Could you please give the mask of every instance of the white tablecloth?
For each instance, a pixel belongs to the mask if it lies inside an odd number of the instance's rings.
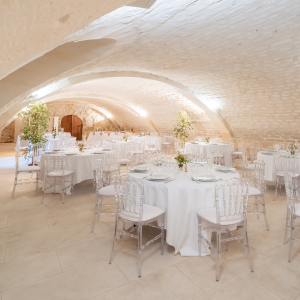
[[[104,141],[102,145],[103,148],[112,149],[118,151],[120,148],[121,150],[120,157],[121,159],[125,159],[128,158],[127,155],[127,142],[125,141],[115,141],[117,142]]]
[[[214,183],[203,183],[199,184],[191,180],[190,172],[178,171],[176,175],[177,179],[168,183],[148,181],[144,178],[145,203],[162,208],[166,214],[165,226],[166,230],[166,240],[168,244],[175,247],[175,255],[179,252],[184,256],[198,256],[198,223],[196,211],[210,207],[214,207],[215,200]],[[239,177],[239,173],[226,173],[216,172],[215,175],[225,180]],[[208,255],[211,253],[204,242],[202,245],[202,255]],[[130,176],[137,178],[143,178],[146,173],[129,173]],[[210,240],[211,233],[203,230],[202,234],[207,236]]]
[[[54,149],[61,149],[63,146],[68,147],[75,146],[76,144],[76,137],[64,138],[58,138],[60,137],[53,139],[49,139],[47,143],[46,144],[46,150],[51,151]]]
[[[275,181],[275,176],[276,172],[275,165],[274,155],[270,155],[262,153],[263,152],[258,152],[257,157],[258,160],[263,160],[265,163],[265,180],[270,181]],[[300,159],[297,159],[297,162],[298,172],[300,172]]]
[[[105,162],[107,158],[107,153],[101,154],[93,154],[89,151],[78,155],[72,156],[65,156],[65,170],[71,170],[75,171],[75,179],[74,183],[77,184],[85,180],[89,180],[94,178],[94,173],[93,171],[95,167],[96,159],[103,159],[105,164]],[[40,162],[41,170],[40,175],[40,179],[44,181],[44,174],[45,170],[44,163],[44,153],[41,157]],[[49,193],[53,192],[53,190],[48,190]],[[69,191],[66,192],[69,194]]]
[[[216,145],[211,144],[207,144],[203,142],[197,142],[197,144],[192,144],[194,143],[187,142],[185,145],[185,151],[184,149],[185,154],[195,154],[210,153],[209,150],[210,152],[209,148]],[[224,146],[224,160],[225,166],[230,167],[232,167],[232,158],[233,148],[231,144],[218,144],[220,143],[217,144],[221,146],[220,147]]]

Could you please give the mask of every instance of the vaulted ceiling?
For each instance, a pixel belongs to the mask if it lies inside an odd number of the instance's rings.
[[[296,0],[266,1],[256,0],[201,0],[183,0],[95,1],[45,1],[39,5],[33,0],[30,4],[15,0],[0,2],[0,40],[3,45],[0,54],[0,128],[12,120],[17,112],[29,103],[41,99],[45,101],[75,98],[87,104],[105,107],[121,122],[128,122],[113,107],[122,107],[131,111],[135,109],[146,112],[149,119],[157,128],[172,128],[178,110],[185,108],[199,123],[198,131],[209,129],[228,134],[243,132],[249,138],[261,138],[268,142],[274,139],[300,139],[300,89],[299,85],[300,45],[300,2]]]

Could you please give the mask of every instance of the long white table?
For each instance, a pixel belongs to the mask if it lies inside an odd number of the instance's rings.
[[[212,182],[199,184],[191,180],[191,173],[182,171],[178,171],[176,175],[177,179],[168,183],[149,181],[144,178],[144,188],[145,204],[156,206],[162,208],[166,214],[165,224],[166,234],[166,240],[168,244],[174,246],[176,255],[179,251],[184,256],[198,256],[198,231],[197,210],[214,207],[215,197],[214,183]],[[214,172],[215,175],[225,180],[239,177],[239,173],[230,173]],[[130,176],[141,179],[150,173],[129,173]],[[202,255],[209,255],[210,251],[203,241],[202,248]],[[201,233],[209,239],[211,238],[211,232],[203,230]]]
[[[224,151],[223,150],[224,160],[225,166],[230,167],[232,167],[232,158],[233,148],[231,144],[229,143],[210,143],[208,144],[204,142],[187,142],[185,145],[185,151],[184,149],[185,154],[198,154],[209,153],[213,146],[214,147],[223,147]]]

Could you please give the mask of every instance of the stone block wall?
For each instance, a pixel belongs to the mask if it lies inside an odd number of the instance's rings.
[[[0,143],[12,143],[14,142],[15,126],[15,121],[13,121],[7,126],[3,129],[0,135]]]

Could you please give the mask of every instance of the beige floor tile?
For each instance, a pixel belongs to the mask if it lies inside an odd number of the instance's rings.
[[[75,227],[79,227],[80,226],[84,227],[90,224],[87,222],[80,222],[80,220],[78,220],[78,214],[76,213],[74,214],[66,215],[53,217],[48,219],[47,221],[51,232],[59,232],[71,229]]]
[[[251,273],[248,271],[243,274],[245,274],[281,298],[286,300],[295,299],[300,293],[300,261],[295,259],[289,264],[286,253],[286,248],[260,263],[256,265],[254,273]]]
[[[203,257],[190,257],[182,262],[176,264],[176,267],[182,272],[202,290],[205,292],[220,285],[234,276],[233,268],[230,268],[230,265],[225,267],[222,260],[222,265],[220,275],[220,279],[218,283],[216,280],[216,266],[215,262],[213,258],[209,256]]]
[[[2,292],[2,300],[15,300],[17,299],[28,300],[85,300],[93,298],[101,294],[116,288],[127,283],[127,280],[115,264],[110,265],[106,262],[98,262],[79,269],[67,272],[16,288]]]
[[[26,238],[40,235],[49,233],[49,228],[47,222],[43,221],[39,222],[35,222],[25,223],[24,224],[0,229],[0,241],[5,242],[9,242],[17,240]]]
[[[111,253],[113,240],[111,236],[102,238],[74,245],[69,247],[58,249],[57,252],[62,267],[64,271],[66,271],[99,261],[106,261],[108,264]],[[136,242],[132,239],[127,238],[123,238],[120,242],[120,246],[117,250],[116,255],[120,255],[122,253],[131,251],[136,249]]]
[[[90,232],[90,227],[85,227],[83,228],[78,228],[57,233],[51,233],[40,236],[35,237],[7,243],[6,250],[6,256],[5,261],[10,261],[18,259],[24,258],[41,253],[55,250],[61,248],[95,239],[97,238],[95,234]]]
[[[0,263],[4,263],[5,259],[6,245],[6,243],[0,243]]]
[[[8,226],[8,215],[6,215],[0,214],[0,228],[4,228]]]
[[[235,277],[220,285],[214,289],[195,299],[196,300],[222,300],[226,299],[235,300],[280,300],[280,298],[271,292],[254,281],[241,274],[241,275]]]
[[[175,264],[188,258],[178,255],[174,255],[174,247],[166,245],[164,255],[161,255],[161,249],[160,242],[157,241],[153,244],[145,248],[142,253],[142,276],[148,275]],[[138,270],[137,257],[138,253],[135,240],[135,247],[134,251],[128,252],[115,256],[114,260],[129,281],[132,281],[138,279]],[[122,249],[123,245],[121,243],[117,245],[116,254]]]
[[[23,285],[32,282],[39,280],[58,274],[62,272],[58,258],[55,251],[49,252],[23,259],[7,263],[1,264],[0,267],[0,290],[2,291]]]
[[[113,299],[124,300],[131,300],[135,299],[144,300],[151,300],[155,299],[160,300],[187,300],[192,299],[204,293],[177,269],[173,266],[170,266],[153,274],[149,275],[106,293],[96,297],[92,300],[109,300]]]

